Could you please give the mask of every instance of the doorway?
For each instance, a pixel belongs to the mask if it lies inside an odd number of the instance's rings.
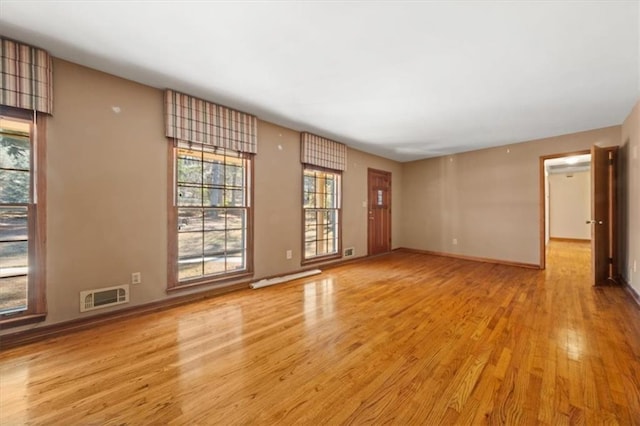
[[[557,270],[571,271],[571,275],[589,283],[591,274],[591,227],[589,223],[591,216],[591,153],[586,151],[582,154],[551,158],[544,160],[545,238],[545,258],[547,271],[551,273]]]
[[[594,145],[590,151],[582,151],[550,155],[540,157],[540,268],[545,270],[547,261],[547,246],[552,235],[549,224],[551,217],[549,206],[549,171],[552,166],[563,168],[572,163],[584,168],[586,167],[586,158],[590,155],[590,195],[588,217],[582,222],[590,227],[590,245],[591,281],[593,285],[600,285],[615,280],[617,272],[616,265],[617,255],[616,250],[617,232],[615,219],[616,215],[616,161],[617,147],[601,148]],[[569,241],[584,240],[584,238],[565,238]],[[571,225],[581,228],[576,222]],[[574,221],[580,220],[574,217]],[[581,214],[586,215],[587,211]]]
[[[391,173],[384,171],[372,169],[368,169],[368,255],[374,255],[391,251]]]

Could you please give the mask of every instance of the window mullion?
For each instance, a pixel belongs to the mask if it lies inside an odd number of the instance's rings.
[[[201,237],[201,275],[205,275],[205,263],[206,255],[205,250],[206,242],[206,236],[204,224],[205,224],[205,194],[204,187],[205,189],[204,154],[204,147],[200,147],[200,183],[201,181],[200,190],[201,191],[200,198],[200,209],[202,218],[200,231]]]

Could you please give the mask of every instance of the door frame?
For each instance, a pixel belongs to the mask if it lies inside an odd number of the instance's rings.
[[[547,201],[545,195],[545,169],[544,164],[545,160],[589,154],[591,153],[590,149],[540,156],[539,161],[539,251],[540,260],[539,263],[539,269],[544,270],[546,267],[546,236],[545,232],[546,228],[546,218],[545,209]]]
[[[613,260],[609,267],[610,275],[609,280],[615,281],[618,276],[618,255],[617,202],[617,158],[618,146],[609,146],[607,147],[601,147],[609,153],[611,161],[608,173],[609,209],[609,253]],[[545,160],[587,154],[591,154],[591,149],[540,156],[539,161],[539,236],[540,257],[539,269],[546,269],[546,243],[545,232],[546,224],[545,205],[546,207],[544,164]],[[591,253],[591,262],[595,253]]]
[[[392,249],[392,199],[392,172],[373,168],[367,168],[367,255],[372,256],[371,243],[371,222],[369,219],[369,213],[372,201],[370,198],[371,191],[370,182],[370,176],[372,172],[375,173],[387,175],[389,180],[389,206],[388,211],[389,219],[388,224],[389,246],[389,253]]]

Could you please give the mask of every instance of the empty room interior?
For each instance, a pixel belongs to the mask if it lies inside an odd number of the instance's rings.
[[[637,424],[640,418],[640,10],[639,1],[475,2],[218,2],[208,1],[88,2],[2,0],[0,12],[0,424],[515,424]]]

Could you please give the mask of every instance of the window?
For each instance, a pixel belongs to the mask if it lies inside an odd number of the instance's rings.
[[[205,283],[249,273],[251,269],[250,253],[251,255],[251,173],[252,161],[250,155],[214,147],[192,143],[180,142],[174,148],[175,179],[174,192],[174,227],[177,231],[174,237],[177,254],[177,265],[172,273],[174,284],[170,282],[169,287],[178,287],[186,285]]]
[[[335,257],[340,257],[340,231],[341,173],[307,166],[304,168],[303,195],[304,237],[304,261],[322,260]]]
[[[38,154],[44,154],[42,137],[37,140],[33,118],[33,112],[6,107],[2,107],[0,118],[0,320],[2,324],[17,325],[44,319],[44,250],[42,234],[44,236],[44,204],[38,204],[38,200],[44,200],[44,177],[37,174]],[[44,129],[39,133],[44,135]]]

